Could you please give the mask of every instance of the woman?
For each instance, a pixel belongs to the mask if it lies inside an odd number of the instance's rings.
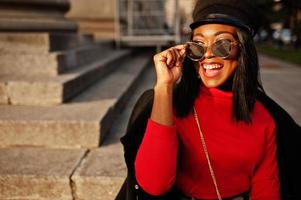
[[[145,92],[136,104],[129,123],[127,134],[121,139],[125,149],[125,156],[128,169],[128,176],[119,194],[116,199],[214,199],[247,199],[258,200],[301,199],[298,193],[300,189],[300,167],[297,163],[297,149],[300,144],[300,128],[285,111],[265,95],[258,79],[258,64],[256,51],[252,38],[259,27],[257,10],[247,1],[223,0],[203,1],[197,1],[193,16],[194,21],[191,25],[192,33],[191,41],[168,49],[154,56],[157,81],[152,91]]]

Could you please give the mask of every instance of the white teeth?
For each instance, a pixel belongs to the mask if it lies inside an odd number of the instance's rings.
[[[222,67],[222,65],[218,64],[203,64],[203,67],[206,69],[217,69]]]

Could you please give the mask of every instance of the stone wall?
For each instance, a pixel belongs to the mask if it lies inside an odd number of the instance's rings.
[[[2,0],[0,3],[0,32],[7,32],[11,31],[16,32],[49,32],[47,31],[56,32],[75,32],[77,29],[77,25],[72,21],[65,18],[64,15],[69,9],[70,5],[68,0],[49,0],[45,1],[35,0],[15,0],[11,1],[7,0]]]
[[[115,0],[83,0],[85,1],[77,0],[70,0],[71,6],[71,10],[67,13],[67,17],[74,18],[99,19],[114,19],[115,13],[115,4],[116,4]]]
[[[125,10],[127,6],[127,0],[87,0],[83,1],[75,0],[70,0],[71,4],[71,10],[67,13],[67,17],[78,22],[80,32],[88,33],[92,33],[99,39],[114,39],[116,32],[114,22],[116,14],[116,3],[119,3],[121,7],[120,11],[121,21],[124,25],[124,32],[127,32],[126,27],[128,23],[127,20],[127,15]],[[148,30],[153,29],[154,34],[161,34],[163,29],[172,27],[175,19],[175,12],[174,8],[175,0],[159,0],[154,2],[146,0],[135,0],[134,9],[136,11],[140,11],[144,12],[145,16],[135,16],[133,22],[133,27],[135,34],[143,34],[143,29]],[[180,15],[181,23],[181,29],[186,33],[189,29],[188,25],[191,23],[191,14],[196,0],[179,0],[179,10],[176,14]],[[165,14],[152,15],[152,11],[165,11]]]
[[[93,33],[96,39],[113,39],[115,32],[115,27],[114,23],[116,6],[116,0],[83,0],[85,1],[79,0],[70,0],[71,6],[71,10],[67,13],[66,17],[75,21],[79,24],[79,31],[83,33]]]

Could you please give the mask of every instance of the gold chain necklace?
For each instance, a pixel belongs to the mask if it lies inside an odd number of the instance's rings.
[[[211,176],[215,187],[216,192],[218,199],[218,200],[222,200],[218,187],[216,179],[215,174],[212,167],[209,155],[205,141],[204,136],[201,130],[200,126],[199,121],[195,107],[193,107],[193,111],[195,120],[197,124],[198,130],[200,134],[201,139],[203,148],[204,150],[208,165]]]

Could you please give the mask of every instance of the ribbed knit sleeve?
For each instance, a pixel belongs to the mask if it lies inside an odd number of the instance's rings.
[[[136,178],[140,186],[148,193],[152,195],[160,195],[168,191],[172,187],[175,182],[176,178],[177,155],[178,149],[178,140],[175,126],[169,126],[161,125],[149,119],[144,137],[140,147],[137,154],[135,162],[135,170]]]
[[[280,200],[280,194],[279,189],[280,187],[278,175],[278,169],[276,153],[276,136],[274,123],[267,129],[266,134],[266,146],[264,155],[260,163],[257,167],[254,175],[252,180],[251,191],[251,200]]]

